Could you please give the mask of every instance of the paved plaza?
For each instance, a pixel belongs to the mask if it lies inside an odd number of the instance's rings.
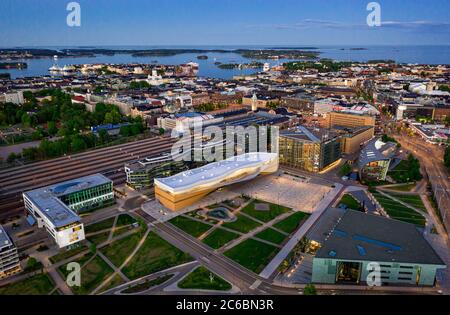
[[[261,176],[249,182],[230,186],[227,190],[240,194],[248,195],[253,198],[263,200],[270,203],[279,204],[303,212],[312,213],[317,205],[332,189],[330,186],[315,184],[309,181],[299,180],[291,176],[283,174]]]

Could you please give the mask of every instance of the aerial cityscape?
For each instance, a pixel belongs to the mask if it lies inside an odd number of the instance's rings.
[[[271,295],[450,295],[450,1],[436,0],[426,6],[420,1],[273,0],[203,0],[59,1],[3,0],[0,4],[0,295],[54,295],[223,296],[223,309],[275,310]],[[221,306],[185,299],[176,309],[208,311]],[[237,295],[267,297],[257,301],[229,299]]]

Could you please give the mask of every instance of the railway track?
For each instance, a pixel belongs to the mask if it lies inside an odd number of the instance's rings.
[[[95,173],[99,173],[122,168],[124,163],[141,159],[149,155],[158,154],[165,152],[170,151],[171,144],[165,144],[157,143],[158,148],[137,149],[131,153],[126,154],[122,156],[115,156],[96,159],[95,161],[89,161],[84,163],[80,163],[66,167],[59,167],[59,168],[41,172],[36,174],[28,175],[6,181],[7,184],[0,189],[0,195],[11,195],[23,191],[24,183],[31,183],[32,185],[28,185],[27,190],[44,186],[50,184]]]
[[[148,139],[137,142],[131,143],[126,147],[120,146],[120,148],[113,147],[109,150],[105,149],[107,148],[99,149],[102,152],[97,152],[97,150],[78,154],[77,155],[69,156],[48,161],[44,161],[22,166],[16,167],[0,173],[0,184],[5,185],[12,180],[25,176],[37,174],[41,174],[43,172],[48,172],[62,167],[66,168],[77,165],[86,161],[95,161],[95,159],[107,156],[110,157],[119,156],[138,152],[146,147],[154,148],[161,144],[168,143],[173,143],[173,139],[169,139],[151,138],[153,139]]]
[[[24,211],[22,196],[23,191],[26,191],[68,180],[97,173],[102,173],[113,181],[115,185],[125,184],[126,178],[123,168],[124,164],[141,159],[170,151],[175,140],[170,138],[151,138],[120,145],[82,153],[74,155],[17,167],[0,171],[0,220],[20,214]]]

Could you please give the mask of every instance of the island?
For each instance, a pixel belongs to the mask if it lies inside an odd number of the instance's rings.
[[[5,63],[0,63],[0,69],[25,69],[28,67],[27,63],[19,62],[3,62]]]

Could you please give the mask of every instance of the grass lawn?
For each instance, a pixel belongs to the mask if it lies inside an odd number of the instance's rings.
[[[410,223],[414,224],[421,227],[424,227],[426,222],[425,218],[422,215],[411,209],[402,205],[395,201],[389,198],[384,196],[377,192],[372,192],[373,195],[383,207],[387,213],[391,218]]]
[[[386,189],[392,190],[404,192],[409,192],[416,186],[415,182],[414,184],[407,184],[396,186],[385,187],[388,188]]]
[[[108,290],[120,285],[124,283],[124,280],[117,274],[100,290],[103,292],[109,291]]]
[[[203,243],[207,244],[209,246],[214,249],[218,249],[220,248],[229,242],[239,237],[239,235],[219,228],[218,228],[213,231],[205,238],[203,239]]]
[[[130,225],[136,222],[137,222],[134,218],[127,214],[120,214],[118,217],[116,225],[116,227],[120,227]]]
[[[287,218],[275,224],[274,227],[275,227],[285,232],[290,234],[299,228],[300,225],[302,221],[307,219],[309,216],[309,214],[302,212],[296,212]]]
[[[143,276],[191,261],[192,261],[192,257],[170,244],[154,233],[150,232],[147,238],[142,246],[130,262],[122,270],[127,277],[131,279],[136,279]]]
[[[121,293],[131,294],[133,293],[137,293],[148,290],[149,289],[153,287],[157,286],[166,282],[174,276],[170,274],[171,275],[165,275],[149,281],[144,282],[128,288],[122,291]]]
[[[120,267],[125,260],[131,253],[134,250],[142,236],[140,233],[135,233],[128,236],[113,242],[107,246],[102,248],[101,251],[116,267]]]
[[[243,208],[241,211],[263,222],[268,222],[274,219],[280,215],[284,213],[289,212],[291,209],[283,206],[269,203],[261,201],[255,200]],[[255,204],[265,204],[269,205],[270,209],[269,211],[261,211],[255,210]]]
[[[352,196],[349,194],[345,194],[342,198],[339,203],[342,204],[346,205],[349,208],[355,210],[359,210],[361,207],[360,203]]]
[[[85,232],[86,234],[108,229],[112,227],[114,223],[115,218],[113,217],[99,222],[97,223],[92,224],[85,227]]]
[[[389,195],[394,197],[394,198],[398,199],[407,204],[420,210],[427,212],[427,210],[421,199],[419,195],[406,195],[395,193],[388,193]]]
[[[396,166],[394,170],[388,172],[387,176],[388,175],[398,183],[408,183],[414,181],[420,181],[423,177],[420,172],[420,165],[419,161],[411,156],[407,160],[403,160]]]
[[[197,238],[198,237],[207,231],[211,228],[211,226],[207,224],[193,220],[183,216],[177,216],[169,221],[169,222],[185,232],[190,235]]]
[[[240,214],[236,214],[237,221],[225,223],[221,226],[243,233],[247,233],[261,225],[261,224],[251,219]]]
[[[93,243],[97,246],[104,242],[108,239],[110,232],[105,232],[91,236],[87,238],[89,241]]]
[[[88,249],[87,246],[83,244],[83,245],[80,246],[76,248],[69,250],[64,250],[60,253],[49,258],[50,262],[53,264],[65,260],[82,252]]]
[[[286,235],[283,234],[277,231],[270,228],[268,228],[255,235],[258,238],[277,244],[281,244],[286,239]]]
[[[93,254],[91,253],[76,261],[82,266],[81,273],[81,286],[79,287],[75,286],[71,288],[74,293],[78,295],[86,295],[96,288],[109,276],[114,272],[109,266],[102,258],[97,255],[90,261],[85,265],[86,262],[91,258]],[[68,272],[66,266],[62,266],[58,269],[64,276],[64,278],[67,278]]]
[[[47,274],[39,274],[26,279],[21,281],[6,285],[7,286],[0,287],[0,295],[47,295],[54,289],[55,285],[51,279]]]
[[[224,253],[228,257],[250,270],[256,273],[260,273],[264,268],[271,260],[275,256],[279,249],[276,247],[251,239],[247,239],[241,243]]]
[[[182,289],[199,289],[206,290],[227,291],[232,288],[231,284],[226,281],[220,277],[212,273],[207,269],[202,266],[197,268],[181,281],[178,283],[178,287]]]

